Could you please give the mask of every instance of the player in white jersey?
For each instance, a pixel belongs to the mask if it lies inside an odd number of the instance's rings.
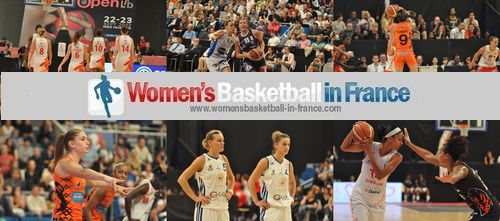
[[[207,64],[210,72],[230,72],[231,68],[228,62],[228,57],[227,53],[234,45],[235,40],[233,36],[235,29],[235,25],[233,21],[227,20],[224,23],[225,30],[220,30],[212,34],[209,34],[209,38],[211,42],[208,54]]]
[[[228,202],[233,194],[234,183],[235,179],[227,158],[227,157],[219,153],[224,152],[224,138],[222,132],[218,130],[211,130],[206,134],[205,138],[202,142],[203,147],[208,150],[208,152],[196,158],[188,168],[178,177],[178,182],[187,196],[196,202],[193,221],[229,221]],[[200,191],[197,196],[187,182],[194,174]]]
[[[28,45],[27,52],[28,50],[27,57],[28,55],[27,60],[28,65],[30,65],[32,64],[32,56],[30,54],[31,50],[31,46],[34,41],[36,41],[36,40],[40,35],[41,30],[43,29],[41,25],[39,23],[35,28],[35,32],[30,39]],[[31,71],[33,71],[33,67],[29,66],[28,66],[28,70]]]
[[[51,64],[52,58],[51,42],[46,37],[46,33],[44,29],[40,27],[38,36],[33,40],[30,48],[29,57],[30,58],[28,66],[33,68],[33,72],[48,72]]]
[[[159,166],[153,169],[154,177],[151,181],[144,179],[133,189],[128,193],[125,199],[125,206],[126,216],[122,221],[147,221],[152,207],[156,201],[160,198],[164,198],[164,189],[166,188],[167,176],[166,167],[165,169]]]
[[[115,72],[132,72],[132,65],[134,61],[135,57],[135,52],[133,39],[128,35],[128,27],[122,27],[120,36],[116,37],[112,60],[113,70]]]
[[[68,50],[63,60],[59,66],[57,71],[61,72],[62,71],[62,67],[69,58],[71,55],[71,57],[67,72],[83,72],[86,70],[85,63],[89,63],[88,53],[88,49],[86,45],[85,45],[81,42],[82,34],[78,32],[76,32],[73,38],[73,42],[69,45]]]
[[[111,54],[108,40],[103,37],[103,30],[100,28],[96,30],[96,36],[91,43],[90,48],[90,60],[89,67],[91,72],[104,72],[105,70],[105,53],[109,53],[108,54],[111,59]]]
[[[387,53],[387,62],[385,67],[384,68],[384,72],[395,72],[394,60],[394,56],[396,51],[396,48],[392,45],[394,45],[392,35],[388,35]],[[384,13],[382,17],[382,27],[385,32],[388,33],[390,32],[390,27],[394,22],[394,17],[392,17],[388,16],[384,11]],[[399,5],[397,8],[399,9]]]
[[[365,156],[362,162],[361,172],[352,191],[351,198],[351,207],[352,219],[358,221],[383,221],[385,213],[385,202],[387,181],[388,177],[402,161],[402,155],[396,151],[403,144],[403,135],[402,130],[398,127],[381,127],[378,134],[383,143],[373,142],[373,140],[365,139],[361,143],[353,142],[353,134],[352,130],[346,137],[341,145],[341,149],[346,152],[364,152]]]
[[[490,40],[490,44],[480,48],[476,53],[473,58],[468,68],[472,70],[479,56],[481,56],[480,59],[478,66],[477,72],[498,72],[498,70],[496,64],[496,60],[500,55],[500,49],[498,48],[499,38],[495,36],[491,36],[489,40]]]
[[[279,131],[275,131],[272,135],[274,149],[273,150],[273,154],[261,159],[252,173],[248,181],[249,185],[249,188],[254,204],[260,208],[260,221],[292,221],[291,205],[293,201],[296,189],[296,186],[293,166],[291,162],[284,157],[288,154],[290,147],[290,136]],[[261,201],[258,197],[256,191],[256,182],[260,176],[261,183]]]

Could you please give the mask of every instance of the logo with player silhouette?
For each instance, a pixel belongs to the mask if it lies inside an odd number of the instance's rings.
[[[122,92],[122,88],[124,87],[124,82],[119,79],[108,79],[106,75],[102,74],[100,79],[93,79],[88,82],[88,111],[90,115],[107,116],[107,118],[111,118],[111,116],[115,116],[123,114],[124,110],[124,96]]]

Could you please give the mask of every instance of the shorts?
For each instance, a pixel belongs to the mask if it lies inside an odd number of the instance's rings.
[[[498,72],[498,70],[496,66],[492,67],[484,67],[480,66],[477,68],[477,72]]]
[[[345,70],[339,65],[335,65],[334,63],[334,72],[345,72]]]
[[[244,72],[265,72],[266,68],[266,64],[264,59],[257,61],[243,60],[241,66],[241,71]]]
[[[207,58],[207,66],[209,70],[209,72],[220,72],[225,68],[230,66],[227,60],[224,60],[214,61],[209,58],[208,60]]]
[[[193,221],[229,221],[229,213],[227,209],[208,209],[199,207],[195,207],[194,217]]]
[[[416,59],[413,51],[397,51],[394,56],[394,63],[395,67],[403,67],[405,63],[409,66],[413,66],[417,65]]]
[[[269,209],[260,211],[260,217],[259,221],[292,221],[292,218],[291,207],[287,206],[289,207],[270,207]]]
[[[473,211],[467,220],[470,221],[498,221],[500,220],[500,216],[481,216],[478,214],[474,212]]]
[[[384,219],[385,214],[385,210],[376,209],[368,206],[366,204],[359,202],[353,202],[351,199],[351,211],[353,219],[353,221],[383,221]]]

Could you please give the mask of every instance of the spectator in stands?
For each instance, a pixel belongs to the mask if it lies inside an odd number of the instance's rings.
[[[285,72],[294,71],[296,62],[295,64],[294,54],[290,53],[290,48],[288,47],[284,47],[284,50],[285,52],[282,57],[281,61],[277,62],[280,66],[281,67],[277,70],[281,70],[281,72]]]
[[[485,157],[484,158],[484,164],[486,165],[490,165],[494,164],[494,159],[495,159],[493,155],[492,151],[488,151]]]
[[[321,72],[321,70],[324,64],[324,55],[323,53],[319,53],[318,55],[311,63],[308,67],[307,70],[307,72]]]
[[[145,49],[146,45],[147,41],[146,41],[144,36],[142,35],[141,34],[140,39],[138,43],[139,48],[138,49],[140,52],[144,47]]]
[[[10,201],[13,214],[21,218],[25,217],[25,213],[26,203],[25,197],[22,192],[21,187],[15,187],[11,196],[10,197]]]
[[[133,152],[135,151],[137,154],[137,160],[141,163],[139,164],[143,164],[147,162],[150,163],[153,161],[152,156],[150,152],[148,147],[146,145],[146,138],[142,136],[141,135],[138,139],[137,145],[135,147],[132,151]]]
[[[311,37],[317,36],[323,33],[322,29],[320,28],[319,27],[320,22],[319,21],[315,21],[310,31],[310,36],[313,36]]]
[[[354,29],[353,30],[353,26],[352,23],[347,23],[346,28],[340,35],[340,39],[341,37],[342,39],[346,37],[350,38],[352,39],[355,35],[357,36],[357,34],[356,34]]]
[[[39,132],[38,133],[37,140],[42,146],[42,147],[46,148],[52,140],[55,140],[55,135],[52,121],[48,120],[47,120],[45,121],[44,121]]]
[[[369,12],[365,10],[361,12],[362,19],[359,21],[358,26],[358,30],[363,31],[368,31],[372,29],[372,27],[377,26],[377,24],[374,18],[372,17],[371,16]]]
[[[413,201],[417,200],[416,199],[416,196],[414,190],[414,184],[413,182],[410,174],[407,174],[406,178],[403,183],[404,186],[403,199],[404,202],[408,202],[408,196],[411,194],[413,197]]]
[[[173,17],[170,21],[167,26],[167,29],[174,30],[172,29],[177,29],[180,24],[180,23],[182,19],[180,18],[178,18],[178,13],[174,13],[173,16]]]
[[[9,149],[7,146],[3,146],[1,149],[0,162],[1,172],[4,176],[5,175],[11,170],[12,163],[14,162],[14,157],[13,155],[9,153]]]
[[[28,163],[27,169],[24,174],[25,186],[22,188],[25,190],[30,190],[34,187],[33,186],[39,183],[41,176],[41,169],[37,168],[37,165],[35,161],[33,160],[29,160]]]
[[[465,62],[465,66],[468,67],[469,67],[470,64],[472,60],[471,56],[467,56],[469,57],[466,57]]]
[[[295,34],[297,36],[299,36],[303,34],[304,33],[304,29],[301,24],[301,20],[297,20],[290,31],[290,33]]]
[[[154,50],[152,49],[154,48],[151,48],[150,42],[146,42],[146,43],[145,47],[141,49],[141,55],[152,56],[156,55],[155,54]]]
[[[167,52],[167,56],[170,58],[177,58],[177,57],[185,52],[185,47],[182,43],[182,39],[180,37],[176,37],[172,40],[174,41],[173,43]]]
[[[442,21],[441,21],[439,16],[436,16],[434,19],[434,21],[430,23],[430,32],[434,33],[434,37],[435,35],[436,37],[439,30],[439,28],[442,24],[444,29],[444,25]]]
[[[465,66],[463,62],[461,60],[460,55],[456,54],[458,55],[455,55],[454,59],[448,62],[449,63],[445,66],[454,67]]]
[[[431,63],[432,61],[432,63],[431,67],[435,68],[436,71],[439,71],[440,65],[439,67],[439,62],[437,57],[433,57]]]
[[[417,55],[416,59],[417,63],[417,65],[420,66],[418,67],[423,66],[423,60],[424,60],[422,55]]]
[[[118,157],[119,161],[126,161],[128,158],[130,154],[129,153],[129,146],[125,139],[126,138],[121,135],[118,135],[115,147],[114,148],[114,155]]]
[[[54,186],[53,177],[51,173],[48,171],[46,170],[42,172],[41,179],[39,184],[42,189],[42,192],[49,192],[54,190]]]
[[[10,50],[11,46],[10,42],[5,46],[4,50],[0,51],[0,57],[4,57],[9,58],[11,57],[11,52]]]
[[[367,71],[368,63],[367,65],[367,60],[365,56],[362,56],[359,61],[359,65],[356,71],[361,72],[365,72]]]
[[[193,38],[191,41],[192,43],[182,56],[181,55],[180,66],[181,68],[184,67],[184,64],[186,60],[188,60],[186,61],[192,60],[193,64],[193,67],[197,67],[198,65],[198,58],[200,58],[202,56],[203,52],[202,48],[200,46],[200,40],[197,38]],[[188,71],[193,71],[191,70],[190,70]]]
[[[44,215],[50,214],[51,211],[47,208],[46,199],[41,195],[40,194],[40,188],[36,183],[33,187],[29,196],[27,196],[27,206],[29,211],[34,214],[41,218]]]
[[[12,210],[10,207],[10,204],[8,196],[4,194],[4,192],[3,188],[0,188],[0,217],[2,217],[11,216]],[[0,173],[0,177],[2,176]]]
[[[456,26],[458,27],[453,28],[450,32],[450,39],[465,39],[465,32],[466,32],[464,27],[465,27],[463,22],[461,22]]]
[[[298,47],[301,49],[306,49],[304,48],[309,47],[311,46],[311,42],[307,37],[307,35],[303,33],[302,35],[301,33],[301,39],[298,43]]]
[[[278,37],[274,31],[271,31],[270,34],[271,38],[268,41],[268,46],[271,47],[275,47],[279,46],[280,42],[281,42],[279,37]]]
[[[53,143],[50,143],[47,148],[42,154],[43,165],[46,167],[48,167],[49,164],[52,158],[53,160],[54,156],[54,153],[55,147]]]
[[[445,26],[441,24],[438,29],[438,30],[435,34],[435,39],[446,39],[448,38],[448,34],[447,34]]]
[[[336,19],[332,24],[333,30],[337,33],[343,33],[343,32],[346,28],[346,26],[343,20],[343,16],[342,14],[338,14]]]
[[[445,19],[445,25],[447,32],[451,32],[454,28],[457,28],[462,21],[459,17],[456,16],[456,12],[455,8],[452,8],[451,7],[449,16]]]
[[[192,24],[188,24],[187,26],[187,30],[184,33],[182,37],[182,38],[187,39],[191,39],[196,37],[196,33],[193,29],[193,25]]]
[[[46,201],[47,209],[49,212],[49,213],[54,210],[55,204],[55,195],[54,191],[50,191],[49,195],[48,196],[48,200]]]
[[[316,213],[315,215],[316,210],[318,207],[318,202],[315,197],[314,193],[311,189],[300,203],[300,206],[299,213],[302,220],[317,220]]]
[[[15,130],[14,126],[12,124],[11,120],[6,120],[2,126],[1,128],[2,132],[1,131],[0,135],[2,135],[1,140],[2,142],[7,138],[11,136],[13,131]]]
[[[19,156],[20,159],[23,163],[28,161],[29,158],[33,156],[33,148],[31,144],[31,140],[28,138],[24,138],[21,146],[18,150]]]
[[[468,28],[465,33],[464,36],[465,39],[473,39],[480,38],[480,35],[479,28],[476,28],[473,24],[469,24],[469,25],[465,27],[469,27]],[[465,23],[464,24],[465,26]]]
[[[352,26],[356,32],[357,30],[359,21],[360,21],[358,17],[357,19],[357,13],[356,11],[352,11],[351,14],[350,18],[346,20],[346,27],[348,24],[352,24]]]
[[[430,193],[426,180],[423,176],[423,174],[419,174],[418,178],[415,183],[416,184],[415,193],[416,197],[416,201],[419,201],[420,199],[420,194],[425,193],[426,195],[426,202],[429,202],[430,200]]]
[[[380,57],[380,63],[384,69],[385,69],[385,68],[387,64],[387,58],[385,53],[381,53],[383,54],[380,54],[379,59]]]
[[[442,62],[442,64],[440,66],[441,71],[444,71],[446,66],[447,66],[447,65],[449,61],[447,57],[443,57]]]
[[[473,11],[470,11],[468,15],[468,18],[464,19],[464,25],[465,27],[469,27],[470,23],[471,24],[477,29],[479,29],[479,25],[478,20],[475,19],[475,16]]]
[[[265,55],[266,66],[266,70],[269,72],[271,72],[275,71],[274,68],[275,65],[277,61],[277,57],[272,47],[268,47],[268,50]],[[287,46],[286,43],[285,46]],[[288,41],[287,42],[288,44]]]
[[[382,64],[379,63],[379,57],[376,53],[374,56],[373,54],[372,61],[373,63],[367,66],[367,72],[384,72],[384,68]]]
[[[0,41],[0,47],[5,47],[7,45],[8,41],[6,37],[2,37],[2,39]]]
[[[298,43],[296,40],[297,39],[297,35],[295,33],[291,33],[288,39],[285,44],[285,46],[287,46],[291,48],[296,48]]]
[[[419,14],[417,18],[416,24],[417,28],[421,35],[421,39],[427,39],[427,30],[426,23],[421,14]]]
[[[278,19],[275,17],[273,17],[272,20],[272,22],[269,22],[268,25],[267,29],[268,33],[274,32],[275,33],[279,33],[280,29],[280,24],[279,26]]]
[[[320,53],[320,51],[322,51],[326,45],[326,42],[323,41],[323,35],[318,35],[316,38],[316,42],[312,43],[311,46],[316,51],[316,55],[317,57]]]

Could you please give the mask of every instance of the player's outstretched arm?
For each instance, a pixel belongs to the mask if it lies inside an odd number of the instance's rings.
[[[437,166],[439,166],[439,161],[438,157],[429,151],[412,143],[408,132],[406,127],[404,130],[404,140],[405,144],[409,147],[421,157],[426,161],[433,164]]]

